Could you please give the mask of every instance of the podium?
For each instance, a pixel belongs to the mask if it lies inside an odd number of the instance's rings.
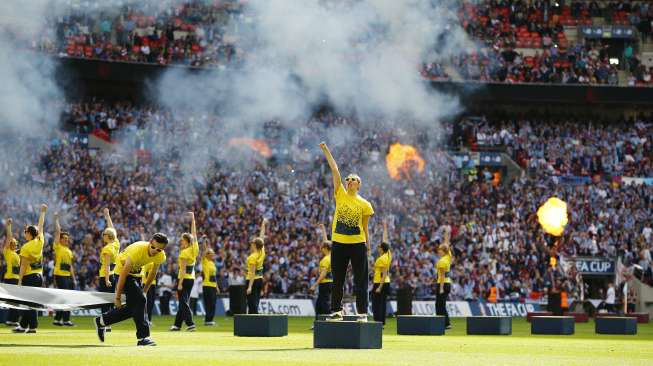
[[[314,324],[314,348],[329,348],[352,349],[378,349],[382,348],[382,322],[364,322],[342,321],[316,321]]]
[[[466,318],[467,328],[467,335],[512,335],[512,317],[504,316],[472,316]]]
[[[637,335],[637,318],[633,317],[628,317],[618,316],[612,317],[605,316],[601,317],[597,317],[595,320],[595,333],[598,334]]]
[[[397,334],[402,335],[445,335],[445,316],[426,316],[404,315],[397,315]]]
[[[572,316],[536,316],[531,319],[531,334],[561,335],[573,335],[575,331],[575,318]]]
[[[236,314],[234,317],[234,336],[249,337],[280,337],[288,335],[288,315],[249,314]]]

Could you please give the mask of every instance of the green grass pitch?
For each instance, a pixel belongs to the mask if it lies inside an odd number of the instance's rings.
[[[229,318],[218,318],[218,327],[204,327],[201,318],[197,317],[198,332],[168,332],[172,317],[155,317],[152,338],[158,343],[157,347],[135,347],[135,328],[130,320],[114,326],[105,343],[98,342],[90,317],[72,319],[78,324],[73,328],[53,327],[51,318],[41,317],[38,334],[12,334],[9,327],[0,328],[0,365],[43,365],[88,366],[109,365],[113,366],[134,365],[154,366],[175,365],[189,366],[232,365],[256,365],[261,366],[284,365],[505,365],[593,365],[653,365],[653,324],[639,324],[637,336],[594,335],[594,323],[576,324],[576,334],[571,336],[530,336],[530,326],[524,319],[513,319],[513,336],[466,336],[464,319],[453,319],[453,329],[444,336],[397,336],[395,319],[389,319],[384,331],[383,350],[333,350],[312,348],[312,332],[308,330],[313,320],[306,318],[290,318],[289,323],[289,336],[278,338],[241,338],[233,336],[233,320]]]

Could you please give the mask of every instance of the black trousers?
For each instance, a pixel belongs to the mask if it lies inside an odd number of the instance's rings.
[[[374,283],[372,291],[372,309],[373,313],[374,321],[381,322],[385,325],[386,316],[387,310],[387,299],[389,291],[389,283]],[[381,286],[381,292],[377,294],[376,290]]]
[[[115,308],[101,315],[105,326],[109,326],[116,323],[123,321],[131,317],[135,323],[136,329],[136,336],[138,340],[150,336],[149,324],[145,317],[146,313],[146,298],[143,292],[140,278],[127,276],[124,286],[123,292],[126,296],[126,304],[119,308]]]
[[[436,315],[445,315],[445,326],[450,326],[450,321],[448,313],[446,306],[446,302],[451,289],[451,283],[445,283],[443,287],[443,292],[441,295],[439,289],[440,284],[436,284]]]
[[[98,280],[99,281],[98,290],[100,292],[110,293],[114,293],[115,287],[118,277],[115,275],[110,275],[109,277],[112,284],[110,287],[107,287],[105,283],[104,277],[99,277]],[[108,305],[103,305],[101,308],[102,313],[108,312],[109,310],[113,309],[114,306],[111,304],[106,304]]]
[[[319,315],[329,314],[331,309],[330,304],[331,297],[332,291],[332,283],[320,283],[318,289],[318,296],[316,302],[316,321]]]
[[[64,289],[73,290],[74,288],[73,283],[72,276],[56,276],[55,274],[54,278],[57,289]],[[71,311],[56,311],[54,321],[63,321],[65,322],[70,321],[70,317]]]
[[[252,286],[252,290],[250,295],[247,295],[248,314],[258,314],[258,306],[260,301],[261,293],[263,285],[263,280],[259,278],[260,279],[255,279]]]
[[[36,310],[23,310],[21,313],[20,327],[25,328],[36,329],[38,326],[38,319]],[[32,274],[23,276],[22,283],[23,286],[34,287],[41,287],[43,282],[41,274]]]
[[[215,314],[217,294],[217,290],[215,287],[203,286],[203,298],[205,309],[205,322],[209,322],[213,321]]]
[[[182,286],[182,290],[178,292],[178,309],[175,320],[174,325],[181,328],[183,321],[188,326],[194,325],[189,300],[190,302],[190,293],[192,289],[194,283],[194,279],[183,279]]]
[[[156,295],[156,285],[152,284],[149,289],[146,295],[146,304],[147,318],[150,322],[152,320],[152,316],[153,308],[155,303]]]
[[[19,311],[15,309],[9,309],[6,321],[11,322],[18,322],[19,316]],[[5,278],[4,283],[8,284],[17,285],[18,283],[18,279],[6,279]]]
[[[169,306],[170,300],[172,296],[172,292],[168,291],[164,291],[160,297],[160,309],[161,315],[170,315],[170,308]]]
[[[367,247],[365,243],[353,244],[345,244],[333,242],[331,257],[332,272],[333,278],[331,305],[331,311],[336,312],[342,310],[342,301],[344,293],[344,289],[345,279],[349,262],[351,262],[353,272],[357,312],[360,314],[367,314],[368,308],[368,274]]]

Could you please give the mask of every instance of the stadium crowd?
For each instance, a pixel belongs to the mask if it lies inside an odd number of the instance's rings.
[[[542,1],[533,2],[481,0],[460,2],[458,12],[459,23],[479,46],[471,53],[463,53],[449,60],[425,60],[421,68],[422,76],[434,80],[448,80],[458,74],[462,79],[486,82],[598,84],[618,85],[619,81],[617,66],[610,63],[609,46],[599,41],[585,41],[580,36],[577,42],[570,42],[565,34],[564,26],[592,25],[594,18],[603,18],[606,24],[633,25],[639,32],[642,42],[650,40],[653,17],[653,7],[648,2],[560,1],[553,3]],[[192,1],[172,5],[166,2],[146,2],[138,6],[124,5],[117,11],[99,11],[90,4],[71,7],[64,15],[51,20],[52,29],[34,43],[36,47],[63,57],[75,57],[169,65],[174,64],[198,67],[216,67],[241,62],[246,52],[238,45],[238,32],[229,22],[241,15],[243,3],[236,0],[220,1]],[[631,76],[624,82],[631,86],[651,84],[651,70],[643,65],[632,44],[626,44],[622,59]]]
[[[316,147],[326,135],[334,138],[334,155],[344,161],[342,172],[357,171],[363,178],[362,195],[372,202],[377,213],[372,222],[372,244],[380,243],[380,218],[389,218],[393,257],[391,272],[393,288],[414,287],[416,298],[430,298],[434,293],[436,246],[442,239],[444,227],[450,225],[454,255],[452,299],[486,299],[490,286],[496,285],[501,299],[539,299],[548,284],[551,269],[549,255],[535,215],[538,206],[554,194],[570,204],[570,223],[562,240],[562,255],[621,256],[629,263],[637,262],[650,273],[653,244],[651,186],[621,184],[615,178],[575,184],[563,183],[559,178],[566,175],[651,176],[651,119],[642,119],[606,129],[582,122],[493,120],[466,126],[462,140],[456,138],[458,123],[444,123],[442,133],[407,123],[397,126],[375,124],[373,129],[363,121],[322,112],[300,126],[287,129],[278,123],[268,123],[261,136],[276,154],[267,160],[252,151],[235,164],[212,158],[203,167],[189,172],[181,147],[193,145],[195,116],[154,107],[137,107],[127,103],[92,102],[68,104],[62,119],[63,128],[46,145],[37,145],[36,140],[12,141],[11,157],[36,156],[39,170],[21,169],[6,163],[0,166],[3,178],[0,211],[13,216],[16,227],[34,220],[37,210],[34,205],[44,200],[61,213],[64,229],[72,234],[79,289],[97,289],[101,231],[105,226],[101,209],[108,206],[123,246],[155,231],[165,231],[176,245],[187,223],[182,215],[190,209],[196,213],[198,230],[216,251],[219,286],[223,289],[241,280],[250,237],[255,234],[261,216],[270,220],[266,251],[264,296],[309,297],[309,287],[318,276],[319,246],[318,224],[329,224],[333,207],[330,176]],[[496,184],[487,170],[480,169],[474,174],[459,168],[443,148],[452,139],[471,148],[502,145],[528,170],[512,183]],[[389,179],[384,162],[390,144],[399,141],[417,146],[428,167],[423,174],[413,172],[399,180]],[[113,153],[88,148],[77,136],[77,132],[109,131],[120,147]],[[52,221],[47,219],[46,283],[52,286]],[[203,117],[204,133],[220,137],[220,117]],[[175,277],[178,246],[170,244],[164,272]],[[579,296],[574,280],[565,283],[571,296]],[[158,152],[163,141],[184,141]],[[571,279],[575,276],[573,267],[563,272]],[[284,145],[291,153],[283,155],[277,145]]]

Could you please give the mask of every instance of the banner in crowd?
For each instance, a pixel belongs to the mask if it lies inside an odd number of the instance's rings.
[[[582,274],[589,275],[609,275],[614,274],[615,270],[615,265],[614,261],[606,258],[588,257],[578,257],[570,259],[575,262],[577,271]]]
[[[448,152],[454,161],[457,168],[462,169],[470,169],[477,166],[490,166],[499,167],[504,165],[502,160],[501,153],[493,152],[475,152],[471,153],[457,152]]]
[[[591,25],[587,26],[583,25],[585,26],[580,26],[579,33],[581,35],[585,38],[600,39],[608,38],[621,39],[631,39],[636,38],[636,33],[635,28],[631,26],[615,25]]]
[[[643,184],[648,185],[653,185],[653,178],[647,177],[643,178],[631,177],[621,177],[621,181],[626,185],[633,185],[631,184],[639,185]]]

